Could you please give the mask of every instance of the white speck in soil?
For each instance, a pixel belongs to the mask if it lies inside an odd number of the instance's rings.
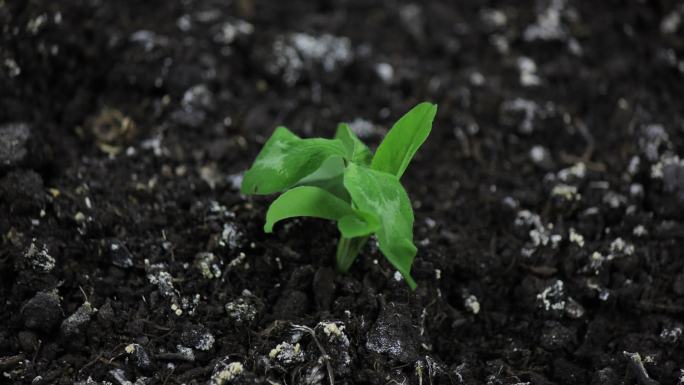
[[[638,142],[641,151],[649,162],[657,162],[661,156],[661,154],[665,156],[667,151],[671,150],[672,144],[670,141],[669,136],[665,128],[662,124],[651,123],[644,126],[641,130]]]
[[[226,176],[227,179],[230,187],[234,190],[239,191],[241,187],[244,175],[244,173],[240,172],[239,173],[231,174]]]
[[[679,7],[666,15],[661,21],[660,25],[660,29],[661,33],[666,34],[675,34],[680,27],[682,20],[682,12],[684,9],[684,7]]]
[[[562,198],[568,201],[577,201],[581,200],[582,195],[578,192],[578,188],[575,186],[562,183],[553,187],[551,194],[553,196],[557,196]]]
[[[394,69],[391,64],[382,62],[376,64],[374,68],[376,73],[381,80],[386,84],[392,83],[394,76]]]
[[[636,155],[631,158],[627,169],[629,174],[633,175],[637,174],[640,168],[640,166],[641,160],[639,156]]]
[[[557,178],[562,181],[566,182],[571,180],[576,179],[580,180],[585,178],[586,174],[586,165],[582,162],[578,162],[572,166],[561,170],[557,174]]]
[[[506,122],[517,122],[518,131],[523,134],[531,134],[534,130],[534,121],[536,116],[541,113],[539,106],[534,101],[520,98],[505,101],[501,106],[501,110],[502,120]]]
[[[152,150],[155,156],[161,156],[163,152],[162,143],[162,138],[160,134],[151,138],[144,140],[140,143],[140,148],[148,150]]]
[[[248,22],[239,19],[232,21],[227,21],[221,24],[219,31],[215,34],[213,38],[215,42],[222,44],[228,45],[234,42],[238,37],[243,36],[251,35],[254,31],[254,26]]]
[[[470,311],[472,313],[476,315],[480,312],[480,304],[476,296],[471,294],[464,299],[464,307]]]
[[[485,8],[480,11],[480,17],[482,22],[488,27],[492,29],[496,29],[505,27],[507,23],[507,18],[506,14],[502,11],[498,9]]]
[[[238,244],[242,236],[238,229],[236,225],[232,223],[224,223],[223,228],[219,242],[220,246],[228,247],[230,249],[234,249],[238,247]]]
[[[638,183],[631,183],[629,187],[629,192],[631,196],[639,197],[644,195],[644,188],[642,184]]]
[[[558,310],[563,311],[566,305],[564,289],[564,283],[560,280],[555,280],[552,284],[545,288],[542,292],[537,295],[537,298],[541,303],[542,308],[547,311]]]
[[[569,238],[570,242],[577,244],[580,248],[584,247],[585,242],[584,237],[573,228],[571,227],[569,231]]]
[[[525,29],[523,35],[523,40],[528,41],[543,40],[547,41],[556,40],[564,40],[567,34],[566,30],[562,23],[562,15],[565,9],[566,4],[566,0],[544,0],[539,3],[541,9],[537,16],[536,22]]]
[[[399,271],[395,271],[394,276],[393,274],[393,279],[398,282],[400,282],[402,280],[402,276],[400,272]]]
[[[550,154],[548,150],[544,147],[539,145],[534,145],[530,150],[529,154],[532,161],[536,164],[540,165],[546,163],[550,160]]]
[[[613,255],[617,256],[626,255],[630,255],[634,254],[635,249],[633,245],[624,241],[622,238],[618,237],[610,244],[610,250]]]
[[[125,370],[121,369],[116,368],[118,369],[113,369],[109,371],[109,374],[117,381],[119,385],[134,385],[134,383],[128,380],[126,377]]]
[[[177,19],[176,24],[179,29],[183,32],[188,32],[192,27],[192,20],[189,14],[184,14]]]
[[[644,226],[640,224],[635,227],[634,228],[632,232],[634,236],[641,237],[648,235],[648,232]]]
[[[674,345],[679,341],[682,335],[683,331],[681,326],[664,326],[660,334],[660,339],[666,343]]]
[[[327,72],[333,72],[337,67],[351,63],[354,57],[351,47],[351,41],[345,37],[338,37],[328,34],[323,34],[319,36],[314,36],[303,33],[290,33],[292,34],[277,36],[272,45],[273,59],[266,63],[266,70],[274,74],[281,74],[284,82],[291,86],[297,82],[304,71],[313,69],[314,66],[319,65]]]
[[[195,256],[195,260],[194,265],[206,279],[213,279],[221,277],[222,272],[221,269],[221,261],[213,253],[209,252],[200,252]]]
[[[612,191],[607,191],[604,195],[602,200],[606,204],[611,208],[616,209],[627,202],[627,198],[623,195]]]
[[[141,44],[146,52],[150,52],[157,47],[163,47],[168,45],[168,37],[158,35],[154,32],[147,30],[140,30],[133,33],[130,37],[130,41],[136,43]]]
[[[27,30],[30,34],[35,35],[39,32],[46,23],[48,20],[48,18],[46,14],[41,14],[36,17],[32,19],[29,20],[26,27]]]
[[[17,63],[13,58],[6,58],[3,63],[7,71],[6,71],[10,78],[13,78],[19,76],[22,72],[22,70]]]
[[[210,381],[210,385],[224,385],[228,383],[242,375],[244,371],[244,367],[242,363],[236,361],[234,362],[226,363],[230,357],[226,357],[217,364],[214,369]]]
[[[477,71],[474,71],[470,73],[469,78],[469,82],[474,86],[478,87],[484,85],[486,79],[483,74]]]
[[[526,87],[537,86],[541,84],[541,80],[537,74],[537,67],[535,62],[531,58],[522,56],[517,59],[517,64],[520,75],[519,76],[519,80],[521,85]]]
[[[246,259],[246,255],[244,252],[240,252],[238,256],[229,262],[228,266],[232,269],[243,264],[244,263]],[[247,269],[249,265],[245,263],[245,268]]]

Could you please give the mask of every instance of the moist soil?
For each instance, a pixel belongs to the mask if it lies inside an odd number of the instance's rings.
[[[421,2],[340,0],[298,1],[2,1],[0,6],[0,384],[684,384],[684,162],[678,157],[684,147],[684,9],[677,1],[580,1],[574,0]],[[261,230],[271,197],[244,197],[238,191],[241,176],[276,125],[284,124],[303,137],[332,136],[337,123],[345,121],[374,148],[397,117],[424,99],[440,105],[433,132],[402,179],[414,204],[417,254],[412,273],[419,287],[412,293],[371,241],[347,275],[334,272],[335,224],[313,219],[289,220],[267,235]]]

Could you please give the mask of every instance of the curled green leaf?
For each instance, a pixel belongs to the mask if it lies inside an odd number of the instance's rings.
[[[278,127],[266,143],[251,167],[244,175],[241,190],[243,194],[269,194],[281,191],[291,187],[308,175],[314,172],[329,158],[335,156],[345,157],[346,151],[341,140],[333,139],[301,139],[284,127]]]

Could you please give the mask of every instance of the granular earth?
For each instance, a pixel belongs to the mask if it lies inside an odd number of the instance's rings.
[[[684,160],[678,157],[684,150],[684,6],[676,1],[470,1],[324,0],[40,1],[0,0],[0,384],[573,384],[684,384]],[[433,132],[403,178],[416,210],[415,239],[419,252],[412,271],[419,287],[412,293],[371,242],[346,276],[334,272],[335,225],[314,219],[286,221],[267,236],[262,229],[270,197],[244,197],[238,192],[241,176],[276,125],[284,124],[303,137],[331,136],[338,122],[345,121],[372,146],[377,145],[390,124],[415,104],[426,99],[440,105]]]

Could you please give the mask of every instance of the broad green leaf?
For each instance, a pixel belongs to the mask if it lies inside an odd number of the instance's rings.
[[[296,217],[312,217],[338,221],[338,227],[343,236],[349,238],[368,235],[377,230],[380,225],[379,220],[372,214],[356,210],[348,203],[320,188],[309,186],[300,186],[287,191],[278,197],[271,205],[268,210],[264,227],[265,232],[270,233],[276,223],[284,219]]]
[[[344,175],[344,185],[350,193],[353,203],[359,210],[374,214],[379,219],[381,227],[376,232],[380,249],[392,265],[400,272],[411,288],[415,288],[416,284],[410,275],[410,269],[417,251],[412,241],[413,237],[413,211],[407,194],[396,176],[383,172],[350,163],[347,168]]]
[[[344,238],[351,238],[367,236],[379,230],[381,225],[377,216],[371,213],[355,210],[354,215],[347,215],[341,218],[338,222],[338,228]]]
[[[338,126],[335,138],[341,140],[345,147],[347,156],[346,159],[359,164],[366,166],[370,165],[372,154],[370,150],[356,135],[346,123],[340,123]]]
[[[268,210],[266,217],[266,223],[263,230],[268,233],[272,232],[273,225],[281,220],[294,217],[313,217],[332,220],[338,220],[347,216],[355,216],[354,211],[350,204],[342,200],[322,189],[310,186],[300,186],[287,191],[278,197],[271,205]]]
[[[296,185],[299,186],[312,186],[321,188],[346,201],[347,202],[351,202],[350,197],[343,185],[343,175],[345,166],[344,161],[340,156],[334,156],[327,159],[316,171],[300,180]]]
[[[437,105],[425,102],[417,105],[395,123],[382,142],[376,151],[371,163],[371,168],[401,177],[420,146],[424,143],[432,128],[432,123],[437,111]]]
[[[283,126],[277,128],[256,158],[252,166],[244,175],[241,191],[245,194],[269,194],[283,190],[295,185],[298,181],[317,170],[327,159],[333,156],[345,156],[346,152],[343,144],[340,140],[315,138],[311,139],[301,139]]]

